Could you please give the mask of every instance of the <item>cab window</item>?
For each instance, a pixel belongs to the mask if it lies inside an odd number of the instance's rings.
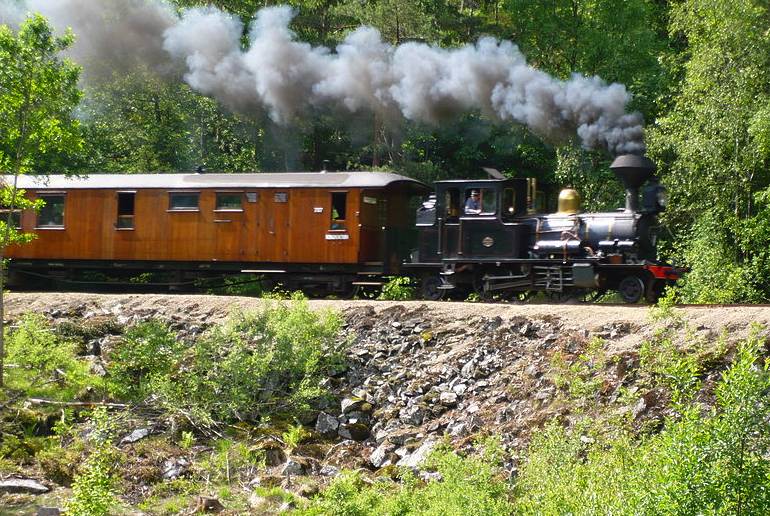
[[[495,189],[481,188],[481,214],[488,215],[497,213],[497,192]]]
[[[445,211],[444,215],[446,219],[458,218],[460,211],[460,191],[456,188],[450,188],[445,191],[444,202]]]

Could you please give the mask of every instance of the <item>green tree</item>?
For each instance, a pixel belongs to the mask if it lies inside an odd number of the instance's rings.
[[[629,109],[640,111],[648,121],[657,117],[659,106],[657,100],[670,81],[667,68],[661,66],[660,58],[669,54],[668,43],[663,35],[665,13],[659,3],[652,0],[634,0],[623,2],[608,0],[551,0],[536,2],[528,0],[504,0],[504,24],[510,27],[507,37],[517,43],[532,65],[564,79],[575,73],[599,76],[606,81],[623,83],[634,96]],[[569,184],[580,191],[589,209],[608,209],[616,207],[622,196],[622,189],[607,168],[609,160],[605,152],[590,152],[581,148],[573,141],[556,149],[556,182],[561,185]],[[607,184],[618,185],[607,190]]]
[[[81,94],[77,87],[80,69],[68,60],[61,57],[61,52],[72,44],[73,36],[69,33],[60,37],[54,35],[51,27],[43,17],[35,14],[23,22],[16,33],[5,25],[0,25],[0,169],[5,175],[2,198],[7,211],[7,218],[0,228],[0,386],[3,381],[3,331],[2,322],[4,317],[3,290],[3,272],[5,251],[8,245],[19,241],[19,235],[13,228],[12,214],[19,207],[27,207],[17,186],[18,177],[23,174],[39,172],[39,164],[50,164],[54,156],[75,151],[82,146],[78,123],[71,114],[79,102]]]
[[[671,192],[671,208],[666,215],[668,222],[683,231],[693,228],[693,232],[706,238],[690,240],[676,253],[692,265],[694,274],[686,292],[688,300],[706,300],[715,296],[732,300],[769,299],[770,288],[753,267],[763,260],[769,243],[768,239],[750,240],[747,231],[757,238],[756,227],[763,223],[752,219],[766,215],[766,207],[756,204],[756,194],[770,186],[770,117],[770,21],[765,0],[741,0],[725,3],[708,0],[687,0],[672,4],[670,28],[672,36],[684,42],[684,53],[670,64],[671,69],[681,76],[681,89],[674,92],[670,101],[672,108],[648,133],[651,156],[667,166],[663,177]],[[726,292],[715,271],[726,271],[725,263],[735,280],[730,285],[744,285]],[[703,246],[715,241],[724,242],[721,253],[701,253]],[[708,235],[701,230],[709,227]]]
[[[230,113],[211,99],[192,91],[186,84],[171,82],[146,71],[136,70],[128,75],[115,77],[90,87],[80,110],[84,117],[83,131],[87,137],[86,160],[82,167],[89,171],[131,173],[136,172],[194,170],[199,164],[216,171],[253,171],[260,158],[264,135],[263,122]]]

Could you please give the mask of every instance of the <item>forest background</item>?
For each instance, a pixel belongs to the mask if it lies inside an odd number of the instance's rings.
[[[360,24],[378,27],[384,40],[395,45],[415,40],[453,48],[489,36],[516,42],[532,66],[565,80],[576,73],[624,84],[634,96],[629,109],[641,112],[646,122],[646,145],[672,198],[663,217],[661,257],[693,268],[676,295],[687,302],[767,302],[770,298],[770,4],[767,0],[624,0],[429,0],[288,0],[297,13],[290,26],[304,42],[333,48]],[[35,155],[30,169],[39,174],[64,173],[194,171],[198,166],[224,172],[320,170],[326,160],[337,170],[368,169],[390,170],[426,181],[483,176],[482,166],[491,166],[515,177],[537,177],[542,184],[573,186],[583,195],[585,209],[608,210],[621,204],[622,188],[607,170],[611,155],[582,148],[577,140],[557,144],[543,140],[521,125],[492,121],[475,112],[439,127],[413,122],[389,124],[366,112],[342,117],[321,111],[308,113],[288,125],[276,125],[265,112],[236,113],[191,89],[182,79],[170,81],[142,68],[91,77],[79,85],[84,93],[73,115],[77,122],[68,129],[77,132],[55,151]],[[267,2],[236,0],[208,2],[175,0],[179,9],[211,4],[240,16],[246,24]],[[0,149],[8,150],[9,140],[0,132]]]

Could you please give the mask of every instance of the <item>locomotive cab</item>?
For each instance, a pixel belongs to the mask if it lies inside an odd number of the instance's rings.
[[[512,178],[499,180],[453,180],[436,182],[436,194],[418,209],[417,224],[419,235],[419,246],[412,262],[423,263],[481,261],[524,256],[527,250],[523,248],[526,227],[516,219],[527,212],[527,179]]]

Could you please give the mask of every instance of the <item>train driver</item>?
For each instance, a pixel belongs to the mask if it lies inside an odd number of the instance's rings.
[[[464,208],[465,214],[477,214],[481,213],[481,207],[478,190],[471,190],[471,196],[467,198]]]

